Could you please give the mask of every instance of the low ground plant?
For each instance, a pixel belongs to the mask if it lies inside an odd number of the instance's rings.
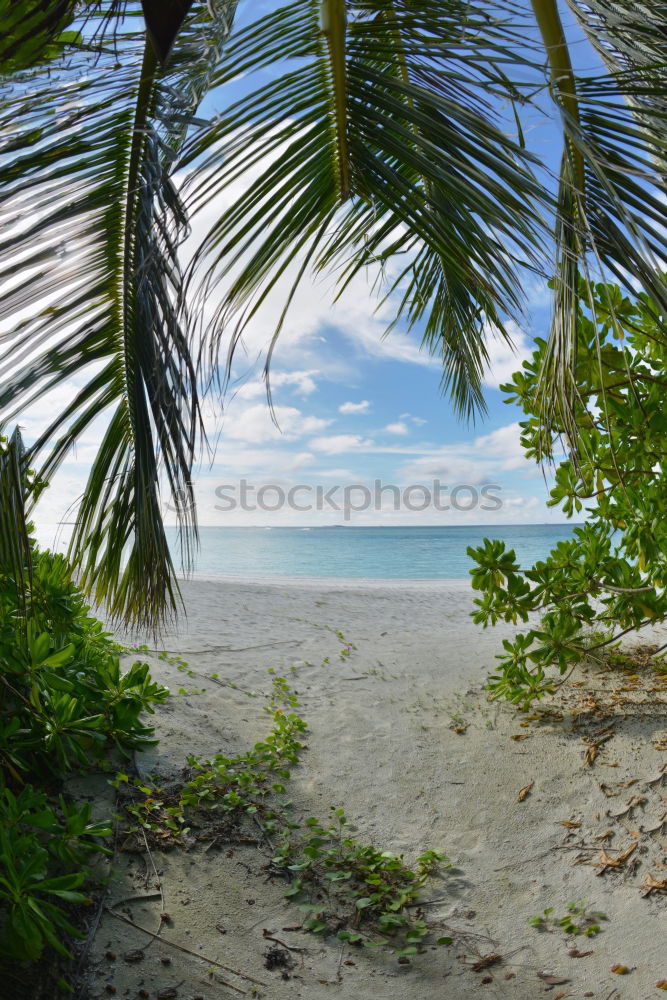
[[[316,934],[335,933],[343,941],[366,946],[389,946],[402,957],[418,953],[431,932],[417,908],[427,881],[439,869],[448,867],[445,857],[432,850],[422,853],[411,867],[401,856],[357,840],[343,809],[332,807],[329,819],[323,822],[313,816],[300,821],[288,796],[287,784],[303,748],[307,725],[298,713],[298,697],[284,678],[273,676],[265,710],[272,721],[268,736],[246,752],[232,757],[220,754],[209,760],[190,756],[186,781],[172,786],[130,779],[126,773],[119,773],[114,784],[124,791],[125,810],[130,821],[126,834],[142,833],[162,848],[187,842],[189,836],[213,826],[218,834],[234,839],[250,819],[271,851],[270,870],[288,879],[287,899],[296,904],[303,917],[303,929]]]
[[[544,909],[542,914],[533,916],[528,919],[528,923],[533,927],[542,931],[562,929],[567,935],[593,937],[602,931],[601,923],[609,918],[603,912],[589,909],[586,900],[569,902],[566,906],[566,912],[560,917],[556,916],[554,907],[548,907]]]

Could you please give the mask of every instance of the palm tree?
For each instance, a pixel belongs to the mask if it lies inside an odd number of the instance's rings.
[[[556,0],[532,0],[532,11],[511,0],[485,4],[456,0],[291,0],[234,31],[236,0],[174,0],[172,5],[111,0],[86,5],[81,38],[58,48],[58,34],[79,10],[70,2],[21,2],[44,12],[40,58],[21,57],[23,35],[15,26],[5,60],[0,47],[0,199],[2,218],[0,281],[5,290],[0,419],[7,424],[42,394],[75,381],[78,388],[27,453],[48,480],[90,424],[104,414],[105,430],[77,516],[71,551],[85,587],[118,619],[155,626],[178,605],[178,588],[160,514],[161,482],[173,496],[192,500],[190,474],[203,433],[199,393],[211,377],[225,381],[219,361],[223,339],[232,352],[245,328],[282,277],[294,276],[268,352],[269,359],[299,280],[310,270],[334,273],[341,291],[364,267],[377,269],[396,321],[419,329],[426,347],[442,360],[443,384],[464,416],[481,410],[486,329],[507,337],[508,319],[520,317],[525,267],[554,276],[554,311],[544,383],[545,413],[558,404],[565,413],[573,394],[579,280],[586,290],[604,273],[644,290],[664,311],[665,102],[664,87],[666,12],[662,5],[616,0],[567,0],[598,55],[594,71],[576,73]],[[543,109],[547,93],[559,113],[564,139],[560,178],[554,186],[523,139],[521,124],[527,106]],[[219,215],[185,269],[180,248],[190,218],[253,166],[260,178]],[[261,85],[207,121],[195,116],[204,95],[231,80],[262,70]],[[178,503],[184,562],[197,535],[190,502]],[[508,135],[496,113],[501,101],[516,117],[516,139]],[[212,320],[204,306],[213,293],[218,301]]]

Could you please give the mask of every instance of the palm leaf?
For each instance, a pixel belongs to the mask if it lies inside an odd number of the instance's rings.
[[[0,574],[8,576],[16,582],[18,598],[25,604],[26,582],[30,582],[32,577],[32,555],[27,520],[27,508],[29,503],[25,453],[20,431],[17,427],[9,440],[0,441]]]
[[[539,205],[545,194],[530,172],[531,158],[493,118],[491,98],[510,89],[501,64],[521,60],[509,50],[522,39],[516,8],[501,20],[497,8],[450,0],[377,0],[353,2],[294,0],[232,36],[216,81],[222,84],[245,72],[264,69],[268,82],[229,108],[190,145],[189,206],[196,212],[257,162],[269,160],[258,180],[223,213],[211,228],[193,264],[202,300],[221,287],[225,293],[208,332],[209,362],[215,372],[223,338],[229,336],[232,353],[245,328],[290,265],[301,275],[305,267],[337,273],[340,291],[369,264],[389,276],[383,288],[395,305],[395,319],[421,328],[426,347],[442,359],[444,384],[451,388],[457,409],[469,417],[483,408],[484,331],[491,325],[506,337],[506,318],[521,313],[520,264],[537,267],[540,241]]]
[[[0,73],[5,74],[15,72],[55,58],[62,53],[65,46],[73,43],[77,38],[76,32],[66,30],[75,17],[76,0],[0,0],[0,22],[2,33],[0,40]]]
[[[188,229],[172,176],[178,154],[229,29],[235,3],[199,5],[181,28],[178,48],[164,69],[144,31],[138,4],[126,4],[122,26],[115,25],[114,46],[53,63],[47,72],[38,68],[15,76],[3,84],[0,106],[0,152],[5,153],[0,171],[0,207],[4,236],[0,242],[0,280],[6,287],[1,316],[21,319],[2,338],[0,417],[5,424],[14,414],[25,412],[36,399],[78,377],[70,404],[45,429],[30,451],[41,463],[41,475],[48,480],[101,413],[107,423],[79,510],[70,549],[84,585],[114,618],[155,626],[178,606],[178,587],[162,521],[162,493],[173,496],[180,519],[183,562],[188,565],[194,520],[190,475],[200,424],[197,378],[188,343],[188,319],[181,302],[182,278],[177,249]],[[105,26],[90,20],[88,30],[102,33]]]
[[[667,70],[667,7],[618,0],[567,0],[601,58],[607,71],[574,72],[556,0],[532,0],[549,59],[552,94],[562,117],[564,149],[556,218],[556,264],[555,303],[542,389],[546,422],[561,420],[576,447],[577,431],[573,419],[578,321],[579,280],[583,279],[583,296],[592,306],[595,281],[614,280],[634,293],[639,287],[656,305],[657,332],[667,338],[667,292],[662,276],[667,256],[667,230],[664,225],[667,197],[667,103],[665,85]]]

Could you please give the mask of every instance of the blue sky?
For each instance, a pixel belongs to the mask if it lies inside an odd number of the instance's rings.
[[[265,348],[272,332],[277,300],[271,300],[249,328],[235,364],[233,385],[222,405],[214,396],[206,402],[206,424],[216,452],[197,468],[194,479],[200,523],[221,525],[341,523],[341,514],[334,510],[300,512],[285,508],[277,512],[221,510],[215,488],[236,486],[244,478],[256,488],[272,483],[286,492],[297,484],[311,487],[381,482],[402,487],[439,481],[443,489],[466,485],[479,492],[483,484],[494,484],[503,505],[497,510],[394,510],[390,504],[385,509],[354,512],[349,519],[354,524],[396,524],[537,523],[563,520],[559,512],[546,507],[548,492],[541,470],[524,460],[519,443],[519,409],[505,404],[498,387],[530,352],[531,339],[548,332],[550,305],[546,283],[526,273],[526,321],[512,326],[515,353],[498,340],[489,340],[491,363],[486,379],[487,417],[470,426],[459,421],[441,390],[438,362],[419,350],[419,332],[408,335],[400,329],[383,338],[387,310],[378,310],[371,291],[373,274],[357,277],[342,300],[334,306],[331,280],[305,281],[298,294],[273,358],[272,383],[276,423],[272,421],[261,376]],[[63,518],[71,520],[102,431],[102,422],[87,435],[55,480],[39,520],[51,524]],[[548,118],[536,116],[528,126],[528,143],[555,167],[560,157],[560,135]],[[241,81],[206,99],[205,112],[232,101],[249,83]],[[50,398],[23,420],[28,439],[59,400]],[[213,204],[195,221],[194,237],[201,236],[221,206]],[[167,504],[164,511],[168,522],[175,518]]]

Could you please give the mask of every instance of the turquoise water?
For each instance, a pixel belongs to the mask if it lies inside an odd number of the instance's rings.
[[[527,565],[545,557],[557,542],[571,537],[575,524],[553,525],[527,525],[404,527],[314,527],[306,529],[287,527],[263,528],[205,527],[200,528],[201,546],[196,563],[196,574],[203,577],[223,576],[228,574],[255,577],[275,576],[392,579],[439,579],[468,578],[471,563],[465,551],[468,545],[480,545],[484,537],[501,538],[515,551],[521,563]],[[169,529],[170,541],[175,540],[175,529]]]

